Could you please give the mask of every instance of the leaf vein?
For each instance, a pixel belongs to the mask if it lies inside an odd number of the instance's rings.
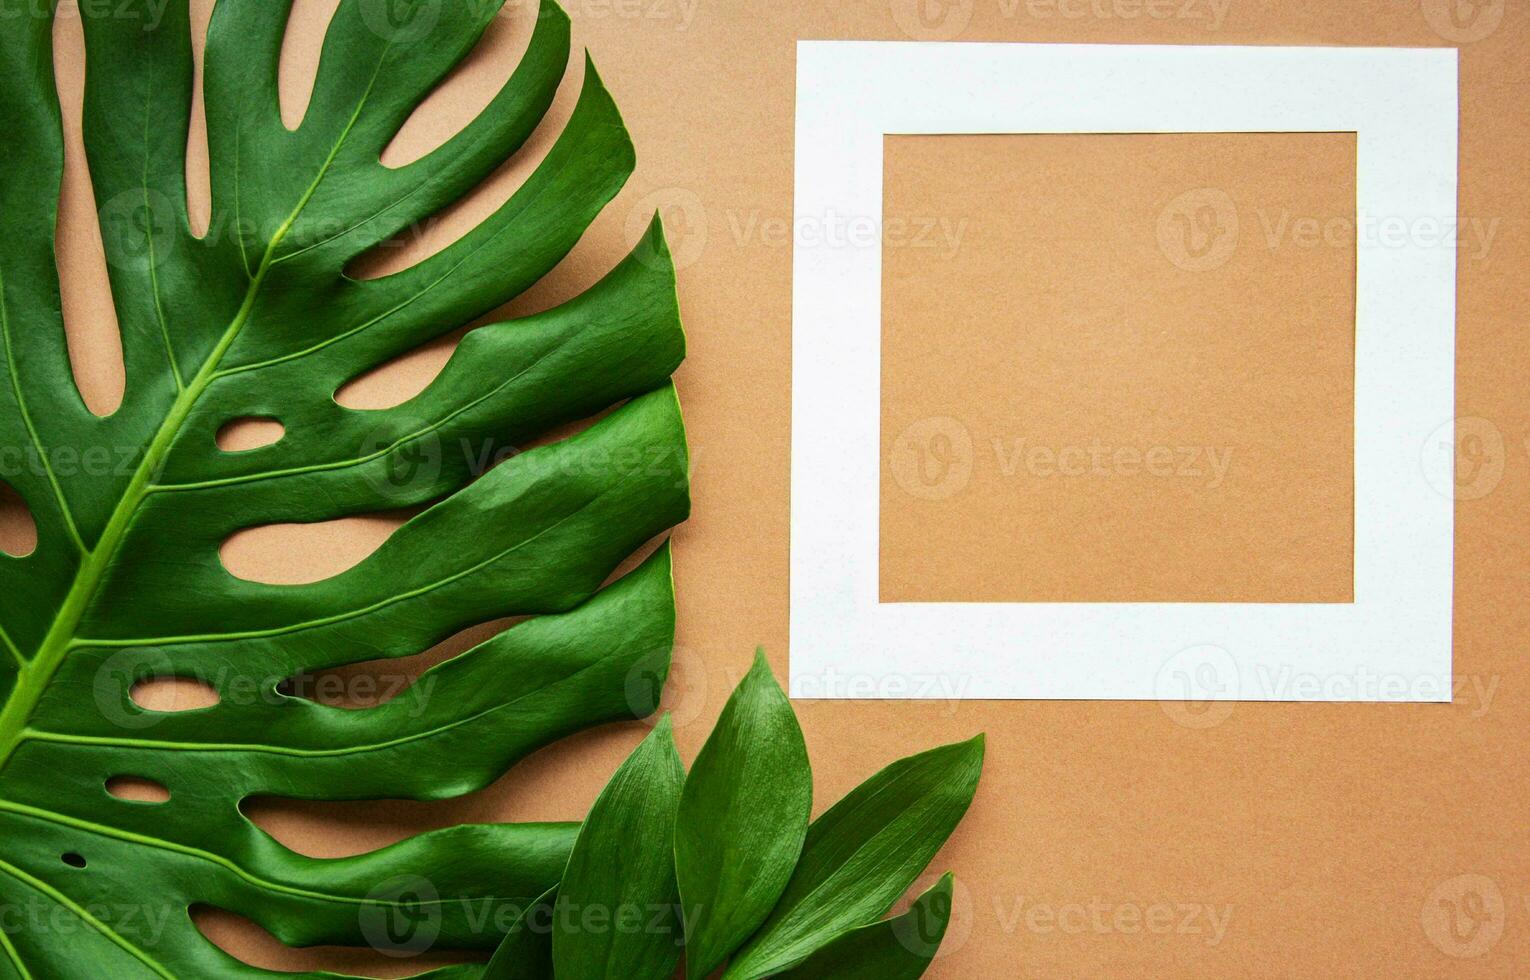
[[[18,951],[11,941],[8,934],[4,930],[0,930],[0,948],[4,949],[8,959],[17,970],[21,980],[33,980],[33,976],[20,956]]]
[[[560,348],[554,347],[540,353],[533,362],[489,390],[427,425],[401,437],[391,443],[365,455],[286,469],[270,470],[219,479],[189,483],[156,485],[150,488],[152,492],[179,492],[245,484],[280,478],[349,468],[382,458],[414,441],[437,431],[452,421],[498,394],[538,367]]]
[[[11,385],[25,427],[38,454],[40,463],[50,483],[68,532],[81,553],[88,553],[75,521],[72,511],[33,421],[19,378],[11,338],[11,328],[3,272],[0,272],[0,328]]]
[[[152,89],[145,91],[142,137],[142,149],[143,165],[141,171],[140,186],[142,203],[147,215],[148,272],[151,294],[158,323],[167,358],[178,392],[184,392],[186,387],[176,355],[163,305],[158,275],[158,261],[156,235],[158,224],[155,220],[150,196],[149,179],[149,140],[152,99]]]
[[[144,846],[170,851],[218,865],[250,884],[270,891],[333,904],[366,906],[394,904],[378,899],[350,896],[301,888],[266,879],[247,870],[231,859],[205,850],[165,839],[123,830],[49,810],[0,799],[0,811],[8,811],[18,815]],[[441,899],[411,903],[421,905],[449,903],[450,899]]]
[[[385,750],[436,737],[494,714],[512,709],[528,699],[575,680],[609,660],[615,654],[609,654],[545,685],[446,724],[390,740],[331,749],[309,749],[261,743],[202,743],[128,738],[111,736],[90,736],[28,729],[25,738],[50,743],[107,746],[146,750],[226,752],[244,752],[305,758],[341,757]]]
[[[71,647],[124,648],[147,646],[168,646],[195,643],[229,642],[282,636],[346,622],[410,599],[428,594],[478,572],[555,530],[631,479],[630,474],[583,503],[575,510],[510,547],[495,553],[481,561],[443,578],[354,609],[332,615],[271,628],[227,633],[126,639],[122,640],[79,638],[72,641]]]
[[[19,667],[25,668],[29,662],[23,655],[17,645],[1,623],[0,625],[0,640],[9,651],[17,663]]]
[[[439,277],[423,286],[415,293],[393,307],[358,325],[304,349],[263,361],[237,365],[219,372],[216,376],[220,378],[248,371],[261,369],[312,355],[364,331],[394,315],[428,294],[453,276],[468,262],[512,227],[512,223],[505,219],[503,226],[489,233],[484,241],[475,244]],[[545,192],[546,186],[537,186],[524,200],[513,197],[501,210],[468,233],[470,235],[496,219],[503,220],[507,214],[521,214]],[[404,275],[464,244],[465,238],[454,243],[446,250],[422,261],[419,265],[395,274]],[[589,138],[589,132],[580,134],[578,146],[582,146]],[[512,213],[510,205],[516,205]]]
[[[149,955],[98,919],[85,908],[54,887],[7,862],[0,860],[0,871],[43,895],[61,907],[65,908],[82,921],[166,980],[175,980],[174,976]]]

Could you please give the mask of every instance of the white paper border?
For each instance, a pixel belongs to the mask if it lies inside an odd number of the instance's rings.
[[[1450,701],[1453,501],[1434,488],[1451,486],[1420,453],[1427,438],[1454,417],[1455,250],[1418,239],[1358,249],[1356,349],[1355,602],[1351,604],[879,603],[879,548],[881,248],[805,232],[837,217],[864,216],[881,226],[884,134],[1354,131],[1358,136],[1358,214],[1456,225],[1458,56],[1454,50],[810,41],[798,45],[795,207],[790,684],[794,697]]]

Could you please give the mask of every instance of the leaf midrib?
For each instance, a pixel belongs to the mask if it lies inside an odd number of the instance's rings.
[[[147,496],[153,478],[197,402],[215,378],[219,364],[250,319],[278,249],[326,177],[368,103],[392,42],[384,46],[371,76],[352,113],[318,171],[289,215],[273,234],[237,312],[195,376],[176,397],[112,513],[94,547],[84,552],[84,558],[47,634],[26,666],[18,669],[16,681],[0,713],[0,775],[25,737],[27,724],[57,670],[74,645],[75,633],[113,562],[139,507]],[[15,361],[8,358],[11,372],[15,372]],[[60,488],[61,506],[67,507]],[[6,352],[10,354],[7,329]]]

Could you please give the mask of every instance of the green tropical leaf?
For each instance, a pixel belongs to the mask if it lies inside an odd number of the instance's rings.
[[[780,901],[764,925],[728,966],[725,980],[755,980],[792,968],[849,931],[876,921],[888,911],[932,859],[963,817],[975,794],[984,756],[984,738],[980,736],[970,741],[938,748],[894,763],[859,786],[811,825],[797,869]]]
[[[709,975],[760,926],[781,896],[796,866],[811,817],[812,775],[804,739],[794,713],[761,650],[751,671],[736,689],[686,779],[675,838],[676,869],[686,928],[687,976],[693,979]]]
[[[554,887],[525,909],[510,929],[484,970],[480,980],[549,980],[553,977],[552,928],[556,891]]]
[[[812,955],[800,965],[779,975],[778,980],[916,980],[924,974],[938,951],[946,933],[952,910],[953,876],[948,872],[938,883],[918,898],[904,915],[853,930]]]
[[[686,772],[674,744],[671,721],[667,716],[619,769],[597,799],[581,828],[558,892],[554,918],[553,951],[556,976],[570,980],[668,980],[680,959],[683,942],[672,854],[675,822]]]
[[[485,112],[437,150],[402,168],[383,167],[380,154],[427,94],[478,42],[501,0],[342,0],[327,33],[310,107],[295,132],[281,123],[276,70],[291,0],[218,0],[205,46],[205,98],[213,191],[210,233],[190,233],[184,173],[194,74],[187,0],[155,4],[81,4],[88,65],[83,127],[125,357],[126,391],[120,410],[103,419],[86,409],[70,373],[53,245],[63,157],[48,4],[34,4],[0,31],[0,122],[8,141],[0,179],[0,445],[7,449],[3,477],[26,501],[39,533],[34,553],[0,561],[0,905],[21,910],[21,927],[0,940],[0,977],[265,977],[207,942],[186,912],[199,903],[245,915],[290,945],[494,948],[506,908],[523,908],[559,881],[578,829],[567,824],[456,826],[360,856],[324,861],[291,852],[242,816],[240,802],[255,795],[319,800],[454,797],[483,787],[531,750],[577,730],[654,709],[629,681],[666,672],[675,619],[667,548],[612,585],[622,562],[689,512],[684,432],[670,376],[684,355],[671,263],[657,221],[630,258],[582,296],[550,311],[472,330],[428,389],[396,408],[358,412],[335,403],[339,387],[393,357],[489,314],[552,270],[630,175],[634,151],[612,99],[589,64],[576,109],[543,163],[508,202],[459,241],[405,271],[366,281],[345,272],[356,257],[461,198],[522,145],[549,107],[569,59],[569,20],[546,4],[523,62]],[[349,571],[310,585],[278,586],[239,580],[222,567],[218,547],[237,530],[273,523],[312,523],[403,506],[420,510],[376,552]],[[346,710],[283,694],[282,681],[304,673],[417,653],[470,626],[508,616],[534,617],[428,672],[406,694],[371,710]],[[173,714],[142,709],[130,694],[140,680],[168,676],[201,679],[219,695],[215,707]],[[276,418],[286,431],[276,443],[243,453],[219,450],[215,436],[231,419]],[[582,434],[525,452],[485,472],[478,461],[620,404]],[[154,781],[170,794],[159,804],[119,799],[106,788],[116,776]],[[439,974],[477,977],[480,965]]]

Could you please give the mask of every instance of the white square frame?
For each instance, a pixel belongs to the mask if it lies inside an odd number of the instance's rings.
[[[798,698],[977,698],[1177,700],[1451,701],[1453,524],[1449,460],[1424,453],[1425,441],[1455,417],[1455,250],[1418,234],[1359,244],[1356,294],[1354,604],[1068,603],[880,603],[879,598],[881,247],[805,231],[859,216],[880,228],[885,134],[1057,133],[1352,132],[1357,134],[1357,211],[1362,221],[1389,220],[1398,228],[1456,227],[1458,62],[1455,50],[811,41],[798,45],[795,208],[790,628],[791,691]]]

